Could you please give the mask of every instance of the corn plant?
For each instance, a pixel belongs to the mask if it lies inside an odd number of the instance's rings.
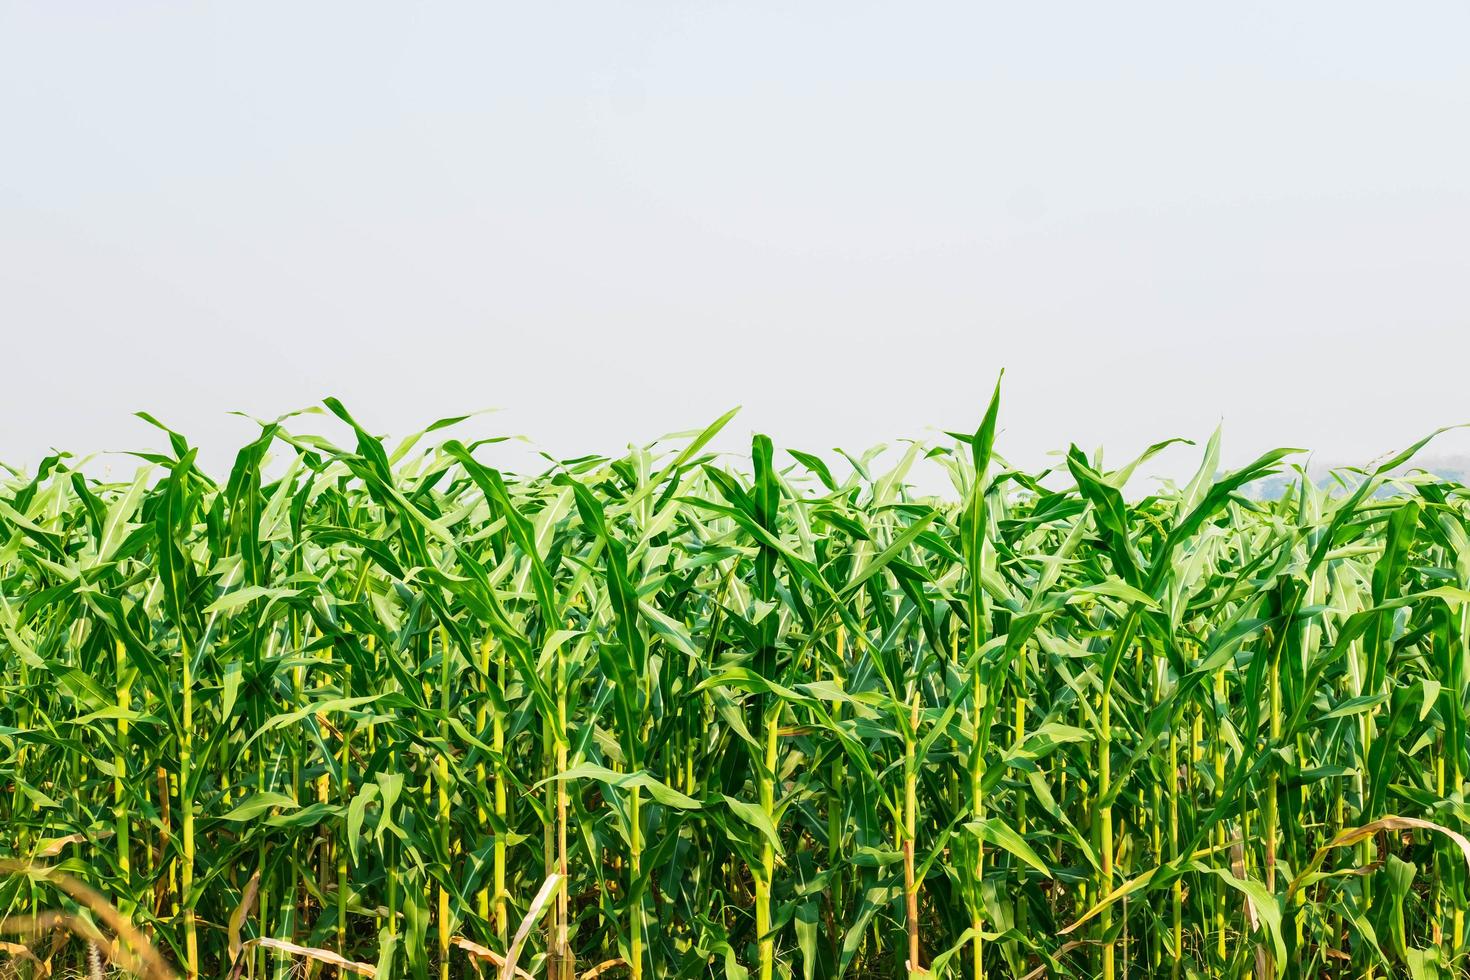
[[[1119,467],[1073,446],[1051,470],[1024,473],[998,454],[999,387],[976,425],[941,443],[827,458],[754,437],[748,457],[709,450],[734,413],[697,433],[517,475],[496,464],[497,443],[447,439],[453,418],[389,444],[329,398],[347,444],[302,431],[304,415],[267,422],[222,478],[206,471],[184,436],[158,424],[168,443],[120,483],[61,453],[0,480],[0,746],[3,952],[21,971],[90,970],[89,958],[192,977],[297,975],[679,977],[1452,977],[1465,970],[1470,841],[1464,837],[1470,494],[1460,483],[1403,468],[1427,439],[1377,466],[1314,482],[1280,449],[1226,473],[1212,436],[1193,479],[1136,495],[1133,477],[1168,441]],[[919,493],[913,474],[922,465],[950,478],[952,494]],[[1279,473],[1287,489],[1264,497],[1252,489]]]

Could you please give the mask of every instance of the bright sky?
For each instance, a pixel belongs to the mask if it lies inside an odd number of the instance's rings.
[[[1461,3],[572,3],[0,3],[0,458],[29,468],[53,445],[80,452],[160,444],[130,413],[145,408],[192,436],[221,471],[252,430],[230,410],[270,417],[336,393],[374,430],[404,434],[438,417],[498,405],[465,434],[523,433],[557,456],[614,450],[745,407],[722,444],[737,448],[754,429],[806,451],[975,427],[998,369],[1007,368],[1000,451],[1027,463],[1069,443],[1107,446],[1115,463],[1164,435],[1204,438],[1223,419],[1228,463],[1275,445],[1305,445],[1336,461],[1373,457],[1444,423],[1470,421],[1470,58],[1470,8]]]

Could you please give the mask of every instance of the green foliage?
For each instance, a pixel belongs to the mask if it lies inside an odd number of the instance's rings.
[[[179,433],[127,483],[94,480],[59,455],[0,484],[0,757],[5,857],[57,866],[97,888],[187,974],[286,976],[303,946],[405,977],[474,976],[482,959],[510,952],[536,977],[621,959],[605,976],[1202,976],[1448,976],[1464,962],[1469,842],[1463,837],[1470,492],[1432,476],[1391,477],[1409,454],[1323,490],[1300,478],[1271,501],[1241,495],[1283,465],[1285,449],[1221,476],[1213,438],[1195,480],[1132,501],[1124,489],[1139,460],[1113,471],[1074,447],[1056,472],[1017,473],[995,452],[999,388],[977,430],[876,472],[879,454],[837,462],[754,438],[749,459],[726,465],[705,449],[730,414],[684,445],[562,462],[529,477],[495,469],[488,446],[410,438],[392,451],[329,399],[355,440],[350,449],[270,423],[217,484]],[[0,914],[88,913],[36,871],[0,878]],[[920,458],[949,471],[956,499],[916,494],[908,475]],[[50,937],[26,939],[39,957],[81,963],[80,946],[52,948]]]

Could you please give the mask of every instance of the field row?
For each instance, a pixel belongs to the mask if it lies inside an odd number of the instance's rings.
[[[730,461],[707,450],[729,415],[696,436],[610,458],[562,461],[531,477],[491,469],[494,447],[442,440],[452,419],[390,450],[328,400],[356,437],[350,448],[269,423],[221,482],[202,471],[181,435],[126,483],[101,483],[56,458],[0,484],[0,781],[4,782],[3,953],[38,976],[105,958],[138,975],[283,977],[295,970],[415,978],[491,975],[650,977],[1451,977],[1464,958],[1469,851],[1464,806],[1469,509],[1465,487],[1426,475],[1394,476],[1410,453],[1322,486],[1297,478],[1275,499],[1252,499],[1249,486],[1288,467],[1285,449],[1222,476],[1212,439],[1191,482],[1135,499],[1122,491],[1140,460],[1114,470],[1074,448],[1052,472],[1019,473],[993,454],[998,397],[977,430],[946,445],[828,460],[754,439],[749,456]],[[918,495],[909,478],[919,464],[949,473],[953,494]]]

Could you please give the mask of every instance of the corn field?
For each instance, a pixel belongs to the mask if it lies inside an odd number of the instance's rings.
[[[1123,485],[1165,442],[1119,469],[1074,448],[1045,473],[1019,472],[994,453],[1000,389],[976,431],[887,453],[824,458],[754,438],[749,456],[728,461],[707,448],[728,421],[621,456],[556,461],[525,477],[492,469],[496,446],[447,439],[451,419],[389,447],[328,399],[356,444],[296,433],[299,416],[266,424],[219,481],[178,433],[127,482],[100,480],[63,455],[0,482],[0,785],[4,785],[0,973],[282,978],[292,976],[634,978],[1463,977],[1469,842],[1465,806],[1470,494],[1463,485],[1402,468],[1419,447],[1319,486],[1281,449],[1222,475],[1211,438],[1193,479],[1132,500]],[[953,492],[922,495],[910,482],[919,464],[949,475]],[[1250,486],[1277,472],[1291,478],[1284,494],[1256,500]]]

